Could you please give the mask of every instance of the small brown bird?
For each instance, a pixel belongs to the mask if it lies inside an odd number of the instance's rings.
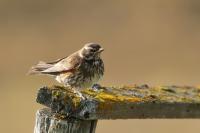
[[[44,74],[52,76],[60,83],[64,84],[64,86],[70,87],[80,95],[79,90],[91,87],[99,81],[100,80],[104,73],[104,64],[101,58],[100,57],[101,52],[105,50],[98,44],[94,43],[87,43],[83,48],[67,57],[57,60],[53,62],[48,62],[48,63],[41,61],[30,69],[29,74]]]

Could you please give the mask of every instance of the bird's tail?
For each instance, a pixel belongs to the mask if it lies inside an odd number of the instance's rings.
[[[38,63],[38,64],[32,67],[31,68],[28,73],[28,75],[44,74],[43,71],[47,69],[52,67],[54,65],[52,64],[41,61]]]

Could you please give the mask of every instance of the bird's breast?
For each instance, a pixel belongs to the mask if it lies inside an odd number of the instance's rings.
[[[56,77],[56,80],[61,83],[65,85],[82,89],[91,87],[101,79],[103,75],[104,70],[103,63],[100,61],[93,61],[89,62],[84,62],[76,71],[64,73],[61,74]]]

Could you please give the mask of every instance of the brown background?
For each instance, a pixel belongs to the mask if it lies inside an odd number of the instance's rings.
[[[57,83],[53,79],[44,76],[40,77],[35,76],[31,77],[25,75],[31,65],[36,63],[40,60],[49,61],[68,55],[82,47],[84,43],[91,42],[96,42],[101,43],[105,50],[103,57],[106,67],[106,72],[104,78],[101,83],[105,85],[140,84],[146,83],[152,85],[200,85],[200,43],[200,0],[81,0],[77,1],[73,0],[0,0],[0,112],[0,132],[11,133],[29,133],[33,131],[36,110],[42,107],[35,102],[36,93],[38,88],[44,85],[49,85]],[[113,121],[109,121],[99,121],[97,129],[97,133],[108,133],[112,132],[119,133],[187,133],[200,133],[200,120],[119,120]]]

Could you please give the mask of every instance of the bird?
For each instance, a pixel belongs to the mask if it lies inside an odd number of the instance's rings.
[[[31,67],[31,68],[28,73],[30,75],[46,75],[53,76],[55,79],[57,81],[65,86],[70,88],[77,94],[81,97],[83,98],[83,97],[80,91],[87,88],[91,88],[93,85],[97,84],[99,80],[103,77],[104,73],[104,64],[102,59],[101,58],[101,54],[104,50],[104,48],[102,48],[100,44],[96,43],[86,43],[81,49],[66,57],[50,62],[39,61],[39,63]]]

